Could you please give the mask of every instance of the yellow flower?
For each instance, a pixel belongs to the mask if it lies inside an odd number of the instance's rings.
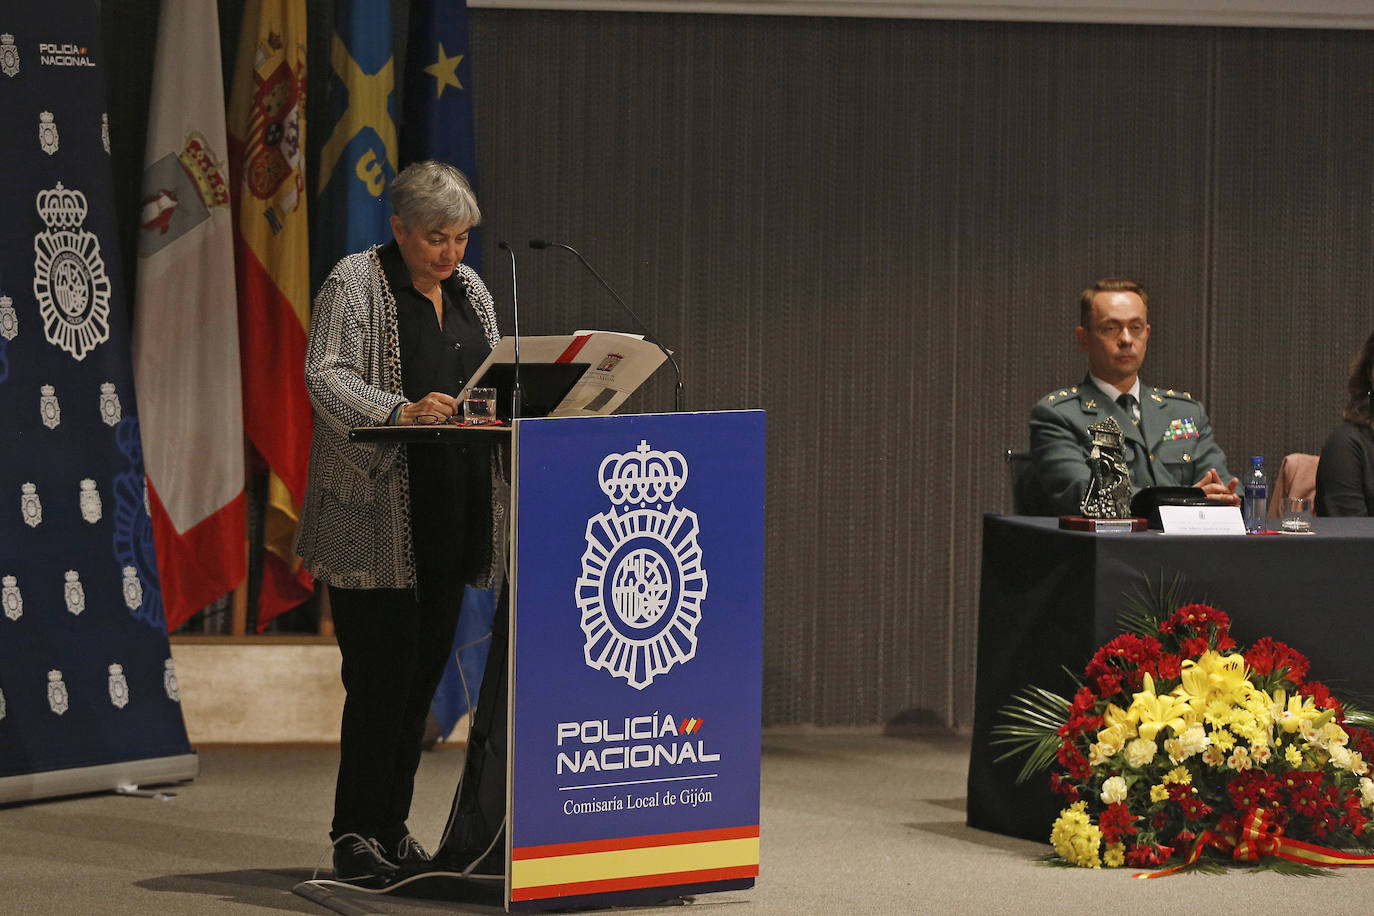
[[[1153,680],[1149,673],[1144,673],[1141,691],[1134,694],[1131,706],[1127,712],[1135,715],[1138,722],[1137,730],[1139,737],[1153,741],[1159,732],[1167,726],[1175,736],[1185,728],[1183,713],[1187,711],[1187,701],[1171,694],[1160,696],[1155,691]]]
[[[1212,745],[1225,752],[1235,745],[1235,738],[1230,732],[1223,728],[1218,728],[1212,732],[1210,736]]]
[[[1152,803],[1156,803],[1164,801],[1169,797],[1169,791],[1166,785],[1162,784],[1156,784],[1150,788],[1150,798]]]
[[[1097,744],[1101,744],[1107,757],[1111,756],[1118,752],[1128,739],[1133,737],[1133,728],[1129,732],[1125,724],[1115,724],[1102,729],[1097,734]]]
[[[1174,691],[1195,708],[1200,708],[1210,701],[1223,700],[1230,704],[1242,704],[1254,687],[1246,678],[1244,658],[1240,655],[1225,655],[1209,650],[1201,655],[1196,661],[1186,660],[1182,663],[1179,687]]]
[[[1099,851],[1101,844],[1101,832],[1085,812],[1085,801],[1080,801],[1061,811],[1052,828],[1051,842],[1057,853],[1070,864],[1092,868],[1100,867]]]
[[[1164,784],[1191,784],[1191,775],[1189,770],[1185,767],[1180,766],[1175,768],[1167,773],[1163,778]]]
[[[1302,756],[1295,745],[1289,744],[1285,750],[1284,755],[1287,762],[1293,767],[1297,767],[1301,765],[1303,761]]]
[[[1109,867],[1119,867],[1124,864],[1124,844],[1117,842],[1109,845],[1103,855],[1103,864]]]

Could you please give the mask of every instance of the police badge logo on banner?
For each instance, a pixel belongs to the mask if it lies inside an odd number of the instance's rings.
[[[86,197],[80,190],[68,189],[59,181],[54,188],[39,192],[36,197],[37,210],[49,228],[35,236],[34,291],[48,341],[80,360],[109,338],[111,286],[96,235],[82,228],[88,210]]]
[[[645,440],[634,452],[607,454],[598,471],[599,486],[610,499],[613,508],[588,519],[581,577],[577,580],[576,599],[581,615],[586,665],[604,670],[640,691],[675,666],[691,660],[696,652],[700,609],[708,588],[698,540],[697,514],[672,503],[687,481],[688,465],[680,451],[653,451]]]
[[[0,72],[7,77],[13,78],[18,74],[20,67],[20,58],[18,50],[15,44],[15,38],[11,33],[0,34]]]

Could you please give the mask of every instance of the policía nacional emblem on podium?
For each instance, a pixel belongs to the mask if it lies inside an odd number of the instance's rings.
[[[581,575],[576,584],[576,599],[581,615],[586,665],[603,670],[641,690],[676,665],[693,659],[697,646],[696,630],[708,584],[698,540],[697,514],[672,503],[688,478],[688,465],[681,452],[652,450],[645,440],[632,452],[606,455],[598,471],[598,484],[613,506],[588,520]]]
[[[78,190],[67,189],[59,181],[54,188],[38,192],[36,199],[37,210],[48,228],[34,237],[35,258],[33,286],[46,339],[80,361],[109,337],[111,283],[104,265],[97,236],[81,227],[88,211],[86,196]]]

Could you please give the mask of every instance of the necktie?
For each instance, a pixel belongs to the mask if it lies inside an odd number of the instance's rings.
[[[1135,398],[1130,393],[1123,393],[1117,398],[1117,402],[1130,417],[1133,423],[1138,426],[1140,421],[1140,415],[1138,405]]]

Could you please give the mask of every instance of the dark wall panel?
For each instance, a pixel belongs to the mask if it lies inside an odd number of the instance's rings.
[[[1048,390],[1080,380],[1084,362],[1072,340],[1079,290],[1102,274],[1132,274],[1149,288],[1153,331],[1145,380],[1203,396],[1236,472],[1247,454],[1315,450],[1339,411],[1347,357],[1374,323],[1370,298],[1374,220],[1374,42],[1370,33],[495,10],[471,11],[486,275],[509,327],[510,272],[497,238],[517,244],[523,331],[532,334],[632,324],[568,254],[522,248],[529,237],[576,245],[681,357],[690,409],[764,407],[769,413],[764,715],[768,724],[860,725],[902,719],[961,725],[971,718],[981,514],[1011,506],[1001,449],[1025,446],[1028,407]],[[147,88],[113,100],[115,138],[141,137]],[[673,378],[663,369],[628,408],[670,410]],[[156,13],[152,0],[113,3],[144,23]],[[328,3],[311,0],[312,27],[328,28]],[[117,60],[137,88],[138,59]],[[237,22],[237,3],[225,0],[220,20]],[[325,40],[311,39],[316,77]]]

